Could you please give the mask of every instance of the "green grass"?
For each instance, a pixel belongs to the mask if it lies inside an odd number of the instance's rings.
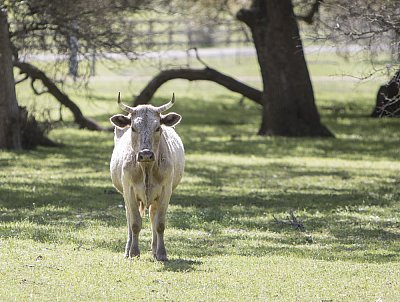
[[[96,133],[69,127],[61,127],[50,132],[51,138],[66,145],[62,148],[40,148],[30,151],[0,153],[0,301],[321,301],[398,301],[400,294],[400,144],[398,136],[400,121],[396,119],[375,120],[367,117],[372,107],[379,80],[363,84],[330,77],[332,70],[328,65],[335,59],[338,66],[346,64],[339,58],[329,55],[329,59],[309,59],[317,101],[323,121],[336,135],[336,139],[285,138],[261,137],[255,135],[259,122],[260,109],[248,101],[240,105],[238,96],[210,83],[191,83],[176,81],[167,84],[156,94],[156,103],[162,103],[174,90],[178,101],[173,109],[183,115],[183,121],[177,128],[186,147],[187,161],[185,176],[172,198],[167,218],[166,245],[171,261],[160,264],[151,258],[149,218],[145,218],[140,243],[143,257],[133,260],[123,259],[123,252],[126,236],[125,216],[122,197],[112,188],[108,165],[113,146],[112,133]],[[143,86],[148,76],[155,73],[135,64],[119,69],[117,74],[101,69],[101,76],[95,77],[88,92],[67,88],[86,114],[107,126],[109,116],[118,112],[115,97],[119,90],[126,101]],[[254,60],[236,63],[226,58],[212,63],[238,77],[254,76],[250,82],[257,86],[258,70]],[[38,110],[52,101],[46,97],[32,99],[27,86],[20,86],[18,92],[21,102],[29,106],[35,103]],[[288,224],[287,217],[291,210],[303,224],[305,231],[296,230]]]

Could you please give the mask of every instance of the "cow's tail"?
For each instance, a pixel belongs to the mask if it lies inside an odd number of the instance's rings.
[[[145,213],[146,207],[145,207],[143,202],[141,200],[139,207],[139,209],[141,217],[144,217],[145,215]]]

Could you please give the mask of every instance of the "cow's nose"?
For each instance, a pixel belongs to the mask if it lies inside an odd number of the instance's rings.
[[[155,157],[153,152],[148,149],[144,149],[138,152],[138,162],[149,162],[154,161],[154,159]]]

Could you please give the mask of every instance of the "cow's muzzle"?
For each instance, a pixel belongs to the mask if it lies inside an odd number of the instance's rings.
[[[155,156],[153,152],[148,149],[144,149],[140,151],[139,150],[137,157],[137,161],[140,162],[151,162],[155,160]]]

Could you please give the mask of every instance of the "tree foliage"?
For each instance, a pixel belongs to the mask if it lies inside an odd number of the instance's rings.
[[[53,95],[56,100],[73,112],[75,122],[82,128],[94,130],[104,129],[95,122],[84,116],[77,105],[62,90],[57,83],[63,80],[67,74],[65,69],[58,68],[57,60],[51,62],[53,72],[51,76],[47,74],[50,69],[42,70],[26,61],[27,57],[36,54],[59,55],[54,57],[63,60],[70,53],[72,48],[80,54],[81,58],[98,56],[113,52],[122,53],[128,56],[133,56],[134,52],[126,41],[127,37],[126,27],[123,22],[135,11],[148,5],[151,1],[143,0],[118,0],[114,1],[108,0],[101,1],[87,0],[56,0],[52,1],[40,0],[8,0],[0,3],[0,9],[7,13],[8,23],[8,37],[6,42],[4,37],[0,43],[10,43],[12,55],[8,59],[25,76],[15,84],[30,79],[33,93],[39,95],[47,92]],[[38,92],[34,84],[38,79],[46,89],[44,91]],[[26,110],[20,114],[27,118]],[[75,54],[77,60],[78,53]]]
[[[127,37],[124,24],[124,20],[133,12],[146,5],[151,1],[141,0],[119,0],[115,1],[107,0],[103,1],[87,0],[55,0],[51,1],[43,0],[8,0],[5,6],[9,12],[11,40],[15,48],[14,56],[20,53],[30,54],[35,51],[64,54],[69,52],[70,44],[70,37],[75,36],[79,42],[79,51],[84,56],[95,51],[98,55],[107,52],[115,52],[129,54],[132,50],[126,42]]]
[[[316,16],[316,22],[314,22],[314,30],[312,35],[319,40],[330,40],[339,45],[344,45],[350,42],[360,45],[364,45],[366,50],[370,51],[377,48],[384,49],[392,49],[394,62],[399,61],[400,39],[400,0],[381,0],[377,1],[371,0],[357,0],[353,1],[339,0],[323,0],[320,10],[321,13]]]

